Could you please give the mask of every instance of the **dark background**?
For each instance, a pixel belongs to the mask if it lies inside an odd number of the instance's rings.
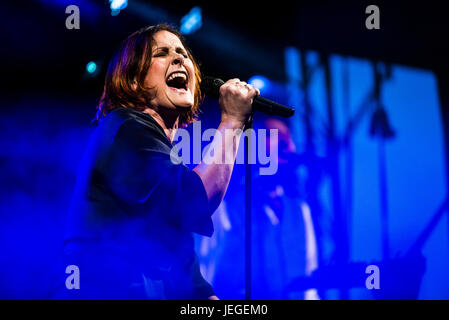
[[[29,89],[55,89],[72,92],[79,85],[87,92],[98,93],[102,88],[103,74],[87,83],[80,84],[86,62],[95,59],[101,59],[106,65],[112,52],[121,40],[134,30],[153,23],[165,21],[178,26],[181,18],[195,5],[201,6],[205,17],[202,29],[187,37],[205,72],[226,78],[235,77],[246,79],[255,74],[266,74],[276,80],[285,80],[282,62],[282,51],[277,49],[287,46],[373,59],[434,70],[443,73],[448,67],[448,40],[449,33],[444,3],[435,1],[420,5],[406,1],[342,1],[244,2],[230,1],[217,3],[212,1],[180,2],[160,1],[130,1],[129,6],[117,16],[111,16],[109,11],[103,9],[108,6],[107,1],[43,1],[26,1],[14,6],[2,4],[1,17],[1,29],[4,36],[2,50],[4,62],[3,72],[14,76],[15,81],[5,81],[9,91]],[[65,28],[65,7],[70,4],[80,5],[81,11],[81,30],[69,30]],[[365,27],[365,8],[370,4],[379,5],[381,14],[381,29],[369,31]],[[27,74],[58,80],[51,83],[18,77]],[[149,13],[133,12],[137,2],[148,5]]]

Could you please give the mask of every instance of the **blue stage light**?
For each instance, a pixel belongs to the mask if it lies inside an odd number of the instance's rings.
[[[270,85],[270,80],[263,76],[259,75],[255,75],[248,80],[248,83],[252,85],[254,87],[260,90],[261,94],[263,91],[267,91]]]
[[[110,4],[110,9],[113,10],[122,10],[126,8],[128,3],[128,1],[126,0],[109,0]]]
[[[202,19],[201,8],[199,7],[193,7],[181,20],[181,25],[180,29],[181,33],[186,34],[190,34],[201,28],[202,24]]]
[[[109,0],[110,4],[111,14],[113,16],[115,16],[119,14],[121,9],[122,10],[125,9],[127,7],[128,1],[126,0]]]
[[[97,71],[97,66],[95,62],[92,61],[88,63],[86,67],[87,72],[91,74],[95,73],[96,69]]]

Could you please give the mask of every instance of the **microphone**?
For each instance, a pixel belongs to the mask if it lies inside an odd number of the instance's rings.
[[[295,110],[272,101],[268,99],[257,96],[253,99],[252,108],[268,115],[275,115],[283,117],[290,117],[294,115]],[[225,83],[222,79],[205,76],[202,80],[201,85],[201,90],[208,96],[219,99],[219,90],[221,86]]]

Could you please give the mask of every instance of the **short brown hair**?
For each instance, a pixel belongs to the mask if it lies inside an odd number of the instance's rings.
[[[97,108],[96,120],[100,120],[106,116],[109,112],[120,107],[131,108],[142,111],[148,107],[151,107],[149,103],[154,93],[148,88],[144,86],[144,80],[151,64],[152,48],[154,41],[153,37],[156,32],[164,30],[168,31],[176,35],[180,40],[187,52],[194,65],[196,84],[194,95],[194,105],[184,113],[180,115],[179,126],[193,122],[198,114],[202,96],[200,88],[201,78],[201,74],[200,69],[190,50],[186,45],[186,41],[179,31],[167,24],[158,24],[156,25],[143,28],[133,33],[124,40],[110,61],[105,80],[104,89]],[[138,81],[136,90],[132,86],[134,80]]]

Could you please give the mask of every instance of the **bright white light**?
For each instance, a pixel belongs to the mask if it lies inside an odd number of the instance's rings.
[[[126,0],[109,0],[110,4],[110,8],[112,11],[121,10],[125,9],[128,3],[128,1]]]
[[[251,81],[250,84],[254,86],[254,87],[259,89],[259,90],[263,88],[265,84],[263,80],[261,79],[255,79]]]
[[[269,80],[263,76],[257,75],[252,77],[248,80],[248,83],[252,85],[254,87],[260,90],[261,92],[268,87],[269,83]]]

